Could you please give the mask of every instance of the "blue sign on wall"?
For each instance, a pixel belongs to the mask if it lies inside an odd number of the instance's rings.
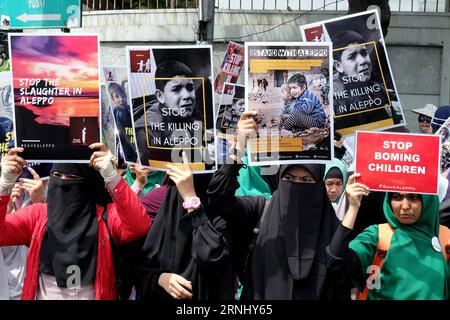
[[[0,29],[7,30],[7,29],[54,28],[74,28],[81,27],[81,0],[0,0]]]

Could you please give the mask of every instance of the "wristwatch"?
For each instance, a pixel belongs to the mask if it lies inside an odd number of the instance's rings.
[[[195,196],[190,198],[187,201],[183,202],[183,208],[186,209],[197,209],[201,204],[200,198],[199,198]]]

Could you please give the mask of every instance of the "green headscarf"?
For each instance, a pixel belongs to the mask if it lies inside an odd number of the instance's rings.
[[[339,169],[341,172],[343,177],[342,186],[343,184],[342,193],[331,203],[339,203],[339,201],[341,197],[345,192],[346,185],[347,181],[347,166],[340,160],[335,158],[331,163],[327,163],[326,165],[324,178],[330,170],[331,169],[335,167]]]
[[[435,300],[448,299],[448,289],[449,269],[442,252],[437,252],[432,245],[432,237],[439,237],[439,203],[438,196],[432,195],[422,195],[422,212],[417,222],[411,225],[401,224],[395,217],[390,206],[388,194],[386,194],[383,207],[385,216],[389,224],[395,229],[388,252],[381,270],[380,287],[369,290],[368,299],[427,300]],[[373,225],[368,228],[349,244],[349,248],[356,252],[359,257],[364,275],[368,277],[367,269],[372,263],[375,253],[378,240],[378,225]]]
[[[161,171],[153,171],[148,174],[147,181],[144,187],[143,194],[145,194],[154,189],[156,184],[157,184],[161,185],[165,175],[165,172]],[[126,167],[126,173],[124,177],[124,178],[129,186],[132,186],[136,179],[136,175],[130,171],[128,164]]]
[[[261,170],[259,166],[248,166],[248,162],[247,157],[243,157],[242,160],[247,166],[245,169],[244,167],[239,170],[239,174],[238,181],[240,185],[240,188],[236,190],[235,196],[263,196],[267,199],[272,197],[272,195],[269,186],[261,176]]]

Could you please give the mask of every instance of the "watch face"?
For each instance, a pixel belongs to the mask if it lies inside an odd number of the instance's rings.
[[[195,207],[196,208],[201,204],[200,199],[197,197],[195,197],[191,199],[191,205]]]
[[[193,208],[191,209],[195,209],[198,208],[201,204],[201,202],[199,198],[198,197],[195,197],[191,198],[187,201],[183,203],[183,207],[186,209]]]

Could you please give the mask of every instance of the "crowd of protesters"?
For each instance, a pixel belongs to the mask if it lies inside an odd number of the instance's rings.
[[[228,161],[212,174],[193,174],[184,153],[182,166],[168,165],[168,172],[152,171],[137,164],[129,164],[125,171],[117,170],[115,158],[104,144],[96,143],[89,146],[93,151],[89,164],[54,164],[49,179],[45,181],[30,167],[31,179],[19,177],[27,166],[26,159],[22,158],[23,148],[12,148],[2,160],[0,182],[0,299],[46,300],[50,299],[79,300],[183,300],[280,300],[423,299],[449,299],[450,277],[448,260],[450,255],[449,202],[448,183],[441,183],[440,195],[369,191],[367,186],[358,182],[359,174],[337,159],[327,165],[315,164],[282,165],[274,172],[264,175],[262,167],[248,167],[245,152],[247,138],[258,131],[254,111],[245,111],[241,117]],[[437,107],[431,121],[427,120],[434,132],[450,115],[450,107]],[[419,122],[426,115],[419,109]]]

